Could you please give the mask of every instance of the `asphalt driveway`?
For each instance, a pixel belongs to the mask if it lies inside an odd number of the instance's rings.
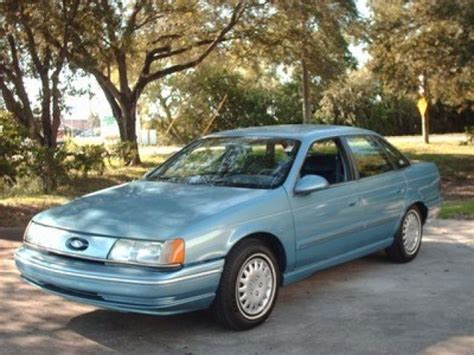
[[[374,255],[318,273],[306,280],[282,289],[277,305],[269,321],[257,329],[239,333],[225,330],[214,324],[205,311],[171,317],[157,317],[111,312],[69,302],[55,296],[47,295],[20,281],[12,259],[13,250],[18,246],[18,230],[0,230],[0,353],[115,352],[195,354],[245,354],[292,353],[296,354],[369,353],[474,353],[474,221],[436,221],[426,228],[422,249],[417,259],[410,264],[400,265],[389,263],[382,254]]]

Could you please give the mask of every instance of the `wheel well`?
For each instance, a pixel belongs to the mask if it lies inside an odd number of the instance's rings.
[[[424,224],[427,218],[428,214],[428,209],[424,203],[420,201],[417,202],[412,204],[410,207],[413,206],[417,206],[420,211],[422,219],[422,223]]]
[[[283,245],[279,239],[274,235],[270,233],[261,232],[257,233],[250,234],[239,240],[239,243],[250,238],[261,241],[265,244],[270,248],[271,248],[277,258],[280,267],[280,271],[282,275],[286,268],[287,262],[286,254]]]

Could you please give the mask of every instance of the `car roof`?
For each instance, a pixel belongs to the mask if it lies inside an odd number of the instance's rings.
[[[267,137],[290,138],[303,140],[304,139],[313,139],[338,136],[360,134],[375,134],[375,132],[355,127],[347,126],[330,125],[308,124],[292,124],[288,125],[277,125],[243,128],[213,133],[205,137],[223,137],[240,136],[263,137]]]

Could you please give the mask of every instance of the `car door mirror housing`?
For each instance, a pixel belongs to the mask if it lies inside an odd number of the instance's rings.
[[[295,186],[294,192],[298,195],[302,195],[311,193],[318,190],[324,189],[329,187],[329,183],[324,177],[317,175],[306,175],[299,179]]]

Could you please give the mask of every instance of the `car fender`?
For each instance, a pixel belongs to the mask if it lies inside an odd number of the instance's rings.
[[[284,249],[287,268],[293,268],[295,261],[295,236],[293,218],[285,190],[280,188],[271,191],[267,194],[258,198],[222,211],[217,215],[212,216],[189,228],[180,235],[186,242],[186,264],[193,264],[226,257],[230,250],[241,240],[252,235],[263,234],[272,235],[279,240]]]

